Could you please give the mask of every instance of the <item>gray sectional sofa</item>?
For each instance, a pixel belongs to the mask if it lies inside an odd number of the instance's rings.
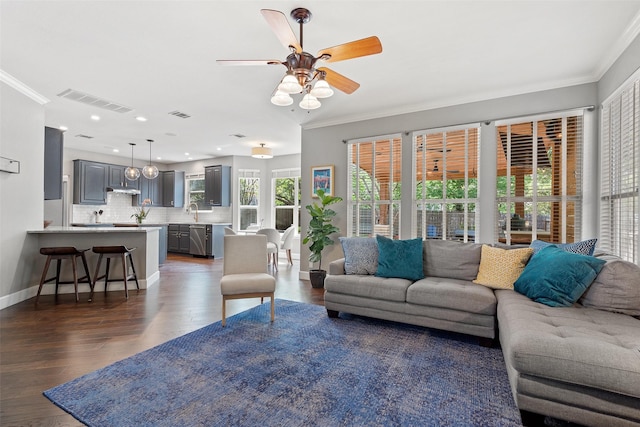
[[[610,256],[604,256],[607,262],[594,283],[578,303],[570,307],[552,307],[536,302],[510,289],[493,289],[471,282],[477,276],[481,258],[481,244],[426,239],[423,243],[423,266],[425,278],[415,281],[404,279],[378,277],[372,274],[345,274],[345,258],[332,262],[325,280],[325,305],[329,316],[336,317],[341,312],[401,322],[478,336],[481,344],[489,344],[498,337],[503,352],[512,391],[525,425],[536,425],[547,415],[555,418],[590,426],[640,426],[640,267]]]

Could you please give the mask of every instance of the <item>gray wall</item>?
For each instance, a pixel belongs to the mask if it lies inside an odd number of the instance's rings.
[[[44,187],[44,109],[42,105],[3,82],[0,82],[0,155],[20,161],[20,174],[11,174],[0,172],[0,255],[0,309],[32,296],[25,291],[29,287],[32,274],[33,260],[39,256],[36,237],[26,235],[26,231],[43,227]]]
[[[598,83],[598,100],[600,104],[605,100],[640,67],[640,36],[639,34],[623,53],[605,73]]]

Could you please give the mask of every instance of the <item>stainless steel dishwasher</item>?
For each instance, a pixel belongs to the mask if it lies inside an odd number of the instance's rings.
[[[193,224],[189,226],[190,234],[190,249],[189,253],[195,256],[207,257],[212,256],[212,235],[211,237],[212,228],[212,224]]]

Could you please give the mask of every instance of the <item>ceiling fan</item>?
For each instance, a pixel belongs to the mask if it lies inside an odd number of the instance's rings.
[[[435,159],[433,160],[434,164],[432,169],[431,172],[441,172],[439,168],[438,163],[441,160],[439,159]],[[456,174],[460,173],[460,171],[458,170],[446,170],[447,173]]]
[[[300,42],[296,37],[284,14],[278,10],[262,9],[261,13],[282,44],[291,52],[284,61],[276,60],[217,60],[220,65],[284,65],[287,70],[285,75],[272,96],[271,101],[274,105],[285,106],[293,104],[290,94],[305,93],[299,105],[304,109],[315,109],[321,107],[318,98],[325,98],[334,94],[331,86],[349,95],[360,87],[358,83],[340,74],[325,67],[316,67],[317,61],[323,61],[329,63],[376,54],[382,52],[382,47],[378,37],[373,36],[320,50],[316,56],[303,51],[303,25],[309,22],[312,16],[311,12],[305,8],[296,8],[289,14],[299,25],[300,31]]]

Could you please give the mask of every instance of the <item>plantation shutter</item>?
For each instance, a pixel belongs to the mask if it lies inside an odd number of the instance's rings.
[[[391,135],[351,141],[348,142],[348,161],[350,166],[348,199],[347,206],[349,219],[347,232],[347,236],[374,236],[378,234],[391,238],[398,238],[400,230],[401,169],[401,135]]]
[[[496,122],[497,138],[497,182],[496,186],[497,206],[496,240],[507,243],[529,243],[536,239],[557,243],[580,241],[581,209],[581,192],[583,133],[583,122],[582,111],[573,111],[562,114],[555,114],[528,119],[519,119]]]
[[[640,171],[640,72],[637,72],[630,82],[603,104],[602,116],[601,174],[600,233],[598,245],[602,248],[615,254],[626,260],[640,264],[640,242],[639,231],[640,199],[639,195]]]

